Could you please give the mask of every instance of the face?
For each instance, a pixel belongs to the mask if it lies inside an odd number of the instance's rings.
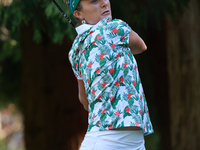
[[[110,1],[108,0],[81,0],[80,3],[80,4],[82,8],[79,12],[77,9],[74,13],[74,16],[80,20],[85,20],[87,24],[89,24],[93,25],[97,23],[101,20],[106,17],[110,18],[112,20],[111,10],[110,5]]]

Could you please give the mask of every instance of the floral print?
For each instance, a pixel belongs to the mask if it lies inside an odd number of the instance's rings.
[[[129,36],[131,29],[124,21],[116,19],[110,21],[108,18],[105,18],[92,27],[76,37],[69,53],[69,59],[73,70],[77,78],[84,81],[85,88],[88,101],[89,101],[88,132],[114,129],[123,127],[136,126],[143,129],[145,135],[152,133],[153,129],[150,118],[146,100],[139,75],[136,61],[128,46]]]

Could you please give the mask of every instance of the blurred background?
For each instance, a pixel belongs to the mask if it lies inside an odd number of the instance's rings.
[[[87,128],[87,113],[79,102],[77,91],[77,83],[70,66],[67,55],[69,50],[76,35],[74,30],[51,1],[52,0],[0,0],[0,150],[78,150],[79,147]],[[200,0],[122,0],[111,0],[113,18],[120,18],[126,22],[143,38],[147,45],[148,49],[146,52],[135,56],[138,62],[140,74],[145,92],[155,133],[145,137],[147,150],[200,150],[200,37]],[[73,18],[70,14],[66,4],[61,0],[56,1],[68,15]]]

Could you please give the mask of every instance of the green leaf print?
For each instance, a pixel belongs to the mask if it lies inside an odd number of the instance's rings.
[[[119,87],[118,86],[114,86],[112,89],[112,95],[116,95],[117,91],[118,93]]]
[[[108,117],[109,115],[110,117],[113,116],[114,112],[115,111],[111,111],[108,113]]]
[[[119,24],[116,22],[111,22],[105,26],[104,27],[105,32],[107,30],[113,31],[112,30],[112,29],[117,27]]]
[[[103,27],[99,27],[101,28],[99,30],[101,35],[103,35],[103,30],[104,32]]]
[[[118,35],[120,36],[124,36],[124,29],[120,28],[119,28],[117,32]]]
[[[100,62],[100,67],[104,66],[106,63],[106,59],[104,58],[105,59],[101,59]]]
[[[91,112],[93,112],[95,104],[97,104],[99,101],[101,103],[103,101],[99,100],[96,100],[94,101],[90,104]]]
[[[125,93],[123,93],[123,100],[128,101],[129,100],[127,94]]]
[[[95,60],[96,62],[100,62],[100,58],[99,55],[96,54],[95,56]]]
[[[132,98],[131,97],[128,101],[129,105],[132,106],[134,102],[134,99]]]
[[[117,128],[125,127],[124,126],[124,122],[125,121],[121,122],[122,123],[118,125]]]
[[[127,75],[129,71],[128,68],[124,68],[124,76],[126,76]]]
[[[88,128],[88,132],[92,131],[90,130],[96,125],[89,125]]]
[[[130,112],[136,114],[140,113],[139,112],[138,106],[134,105],[133,107],[132,105]]]
[[[96,45],[91,44],[86,50],[85,54],[85,58],[88,62],[88,59],[90,55],[90,53],[93,49],[94,48],[99,47]]]
[[[113,79],[115,79],[118,74],[119,73],[121,69],[119,65],[117,69],[117,64],[116,62],[114,69],[115,70],[113,74],[112,75]]]
[[[107,55],[112,54],[111,52],[111,48],[110,47],[106,45],[103,45],[99,47],[100,53],[103,54]]]
[[[98,90],[102,91],[103,90],[102,83],[98,82],[98,86],[97,84]]]
[[[135,87],[138,93],[139,93],[139,91],[140,81],[137,81],[136,79],[136,83]]]
[[[102,114],[100,117],[101,122],[102,122],[107,118],[107,114]]]
[[[123,118],[127,117],[128,116],[133,116],[129,113],[125,112],[123,116]]]
[[[119,94],[118,97],[114,99],[112,103],[111,103],[113,108],[116,109],[116,107],[118,103],[121,99],[121,96]]]
[[[108,35],[107,33],[107,37],[110,39],[112,39],[118,36],[117,35],[116,33],[109,33]]]

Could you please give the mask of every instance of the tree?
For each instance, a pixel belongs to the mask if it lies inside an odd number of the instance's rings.
[[[67,59],[67,52],[70,48],[72,40],[75,36],[75,32],[52,2],[47,0],[24,0],[20,1],[15,1],[10,5],[5,6],[1,5],[0,12],[0,23],[2,27],[6,27],[10,32],[10,38],[15,41],[20,48],[18,54],[22,54],[23,80],[22,79],[23,91],[23,111],[25,118],[25,137],[27,150],[36,149],[76,150],[87,127],[86,119],[87,115],[78,101],[77,92],[76,80],[72,73],[71,68]],[[113,14],[114,18],[121,18],[130,24],[147,42],[148,47],[151,51],[151,55],[154,59],[154,73],[149,69],[150,65],[143,69],[145,73],[141,73],[142,79],[147,81],[147,96],[150,95],[149,104],[157,102],[161,134],[163,149],[170,149],[169,110],[165,108],[169,100],[167,90],[167,83],[168,77],[165,69],[167,65],[167,56],[165,56],[166,49],[162,48],[166,46],[166,33],[165,18],[166,14],[170,14],[173,21],[178,19],[180,12],[183,13],[188,3],[188,0],[168,0],[136,1],[124,0],[122,6],[120,0],[116,0],[112,3]],[[148,52],[141,57],[137,56],[138,62],[148,64]],[[152,86],[152,78],[149,78],[150,75],[156,78],[155,90],[156,96],[150,96],[154,91],[154,86]],[[70,14],[65,4],[58,1],[58,2],[69,16]],[[5,48],[4,43],[0,45],[2,50]],[[170,74],[169,78],[170,82],[173,78]],[[156,101],[150,100],[156,97]],[[163,37],[161,42],[159,37]],[[147,60],[143,59],[144,55]],[[172,38],[168,35],[168,39]],[[170,87],[174,85],[170,83]],[[149,111],[153,112],[153,108]],[[145,72],[149,70],[148,74]]]
[[[171,141],[173,150],[187,150],[189,149],[196,150],[200,149],[200,142],[199,144],[200,136],[200,128],[199,130],[200,122],[200,113],[199,109],[200,103],[200,72],[199,68],[200,64],[200,52],[199,48],[200,44],[199,42],[200,36],[200,26],[199,28],[200,20],[200,2],[197,0],[191,0],[188,8],[180,18],[180,20],[176,23],[172,22],[172,20],[168,17],[167,32],[167,45],[168,59],[169,81],[169,88],[171,120]]]

